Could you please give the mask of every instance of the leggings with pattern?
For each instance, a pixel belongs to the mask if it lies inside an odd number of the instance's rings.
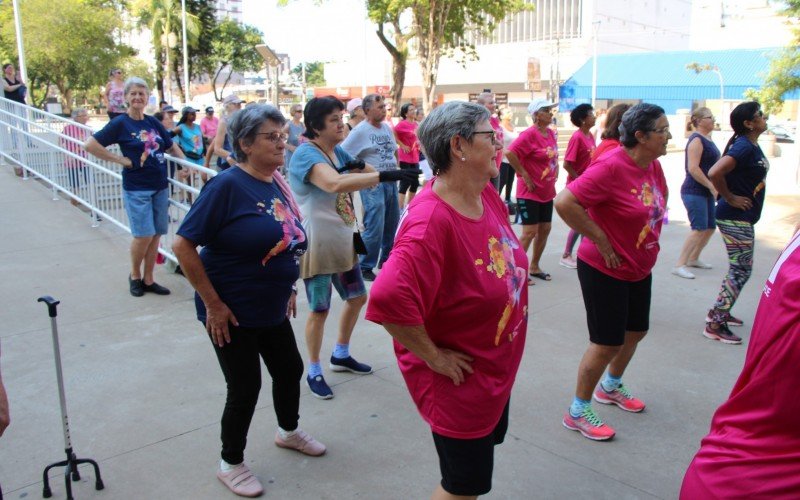
[[[714,306],[715,313],[722,314],[729,313],[736,301],[743,287],[752,275],[754,240],[754,225],[746,221],[724,220],[717,220],[717,225],[724,241],[729,259],[729,269],[721,285],[720,291]]]

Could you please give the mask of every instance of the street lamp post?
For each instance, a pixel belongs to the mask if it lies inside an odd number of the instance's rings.
[[[721,108],[721,114],[725,114],[725,104],[724,81],[723,76],[717,65],[707,64],[702,65],[696,62],[693,62],[686,65],[686,70],[691,70],[698,74],[704,71],[709,71],[715,73],[719,80]]]
[[[593,37],[593,50],[592,73],[592,85],[591,104],[594,109],[596,106],[597,82],[597,59],[598,37],[598,33],[601,20],[597,20],[592,23],[594,36]]]
[[[182,16],[183,53],[184,93],[186,103],[190,102],[189,75],[187,40],[186,10],[185,0],[181,0]]]
[[[27,71],[26,66],[23,39],[18,0],[13,0],[13,7],[17,42],[18,58],[18,69],[23,82],[28,85]]]

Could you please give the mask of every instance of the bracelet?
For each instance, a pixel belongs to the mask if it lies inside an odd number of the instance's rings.
[[[291,287],[292,292],[296,294],[297,294],[298,291],[296,283],[295,285],[294,283]]]

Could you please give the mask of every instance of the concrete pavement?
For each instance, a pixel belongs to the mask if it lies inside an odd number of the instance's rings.
[[[12,424],[0,440],[0,482],[7,499],[40,497],[43,466],[64,457],[48,316],[36,298],[47,293],[62,301],[58,318],[72,438],[77,455],[98,459],[107,489],[95,492],[91,469],[81,469],[82,480],[73,487],[76,499],[200,499],[235,498],[213,477],[219,458],[219,421],[225,393],[223,377],[200,324],[195,320],[191,286],[181,277],[158,270],[156,279],[173,290],[171,296],[134,298],[127,293],[127,236],[109,224],[90,228],[89,216],[63,200],[57,201],[35,180],[21,181],[7,168],[0,170],[0,203],[3,215],[0,227],[0,331],[3,377],[9,393]],[[649,405],[645,413],[633,415],[606,406],[597,411],[619,433],[611,443],[595,443],[561,427],[561,418],[573,395],[576,367],[588,340],[576,272],[557,266],[566,236],[566,226],[557,219],[541,264],[554,278],[532,287],[528,343],[512,398],[510,430],[505,444],[497,448],[493,491],[486,498],[506,499],[572,497],[585,498],[676,498],[684,471],[707,429],[714,409],[726,397],[740,369],[761,287],[800,210],[796,185],[790,181],[792,160],[772,160],[765,217],[757,226],[756,268],[734,311],[745,320],[743,346],[728,346],[702,338],[703,317],[714,299],[727,262],[720,238],[716,234],[703,256],[715,269],[698,271],[696,280],[682,280],[669,273],[688,230],[677,191],[682,175],[682,152],[664,159],[672,191],[670,224],[663,229],[661,255],[655,269],[651,330],[626,375],[626,384]],[[300,425],[328,446],[329,454],[317,459],[275,447],[272,442],[276,426],[267,377],[252,427],[245,460],[264,483],[267,498],[298,499],[325,498],[427,498],[438,480],[438,464],[429,431],[412,404],[395,363],[388,334],[382,328],[361,319],[353,339],[354,355],[376,368],[372,376],[325,373],[337,397],[330,401],[316,400],[303,385]],[[303,331],[307,306],[302,299],[298,318],[292,322],[305,358]],[[335,321],[329,321],[322,354],[329,354],[335,339]],[[55,498],[65,498],[62,475],[50,479]],[[334,299],[332,320],[342,305]]]

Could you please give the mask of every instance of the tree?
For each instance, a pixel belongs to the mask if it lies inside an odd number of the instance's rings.
[[[324,76],[324,63],[319,61],[305,63],[305,69],[306,75],[305,82],[307,86],[316,87],[324,87],[326,84]],[[303,65],[299,63],[291,72],[292,76],[299,82],[302,82],[302,77]]]
[[[227,18],[218,24],[216,32],[210,43],[210,52],[215,71],[212,81],[215,99],[220,99],[217,93],[217,83],[223,72],[227,68],[228,72],[220,90],[221,95],[234,72],[257,71],[264,67],[264,61],[255,49],[255,45],[263,43],[263,33],[252,25],[241,25]]]
[[[186,11],[196,17],[198,25],[197,36],[186,41],[191,41],[188,47],[189,56],[188,60],[190,80],[211,74],[216,68],[210,52],[202,49],[208,47],[216,34],[218,22],[216,18],[216,9],[214,0],[186,0]],[[182,74],[181,70],[183,62],[183,47],[181,43],[175,49],[175,58],[171,62],[173,74],[177,75]],[[179,77],[178,85],[183,93],[183,82]]]
[[[759,101],[767,112],[773,113],[781,111],[784,101],[783,96],[787,93],[800,88],[800,26],[796,22],[793,32],[793,39],[788,46],[783,49],[778,56],[771,60],[769,69],[762,86],[760,90],[750,89],[744,93],[747,97]],[[800,0],[785,0],[781,13],[792,19],[800,19]]]
[[[93,90],[106,82],[109,68],[124,66],[125,59],[134,55],[133,49],[114,40],[113,33],[122,27],[119,15],[112,2],[77,0],[62,0],[55,2],[44,0],[27,0],[20,5],[28,78],[27,84],[32,104],[40,107],[47,97],[50,85],[58,88],[64,110],[69,113],[72,106],[74,92]],[[11,2],[0,5],[0,44],[4,53],[16,59],[16,39]]]
[[[395,103],[400,103],[404,86],[408,55],[408,44],[414,34],[406,26],[405,31],[401,25],[401,16],[407,7],[407,2],[388,0],[374,0],[366,2],[369,19],[377,24],[376,34],[381,42],[392,57],[393,64],[392,71],[392,84],[390,90],[391,99]]]

